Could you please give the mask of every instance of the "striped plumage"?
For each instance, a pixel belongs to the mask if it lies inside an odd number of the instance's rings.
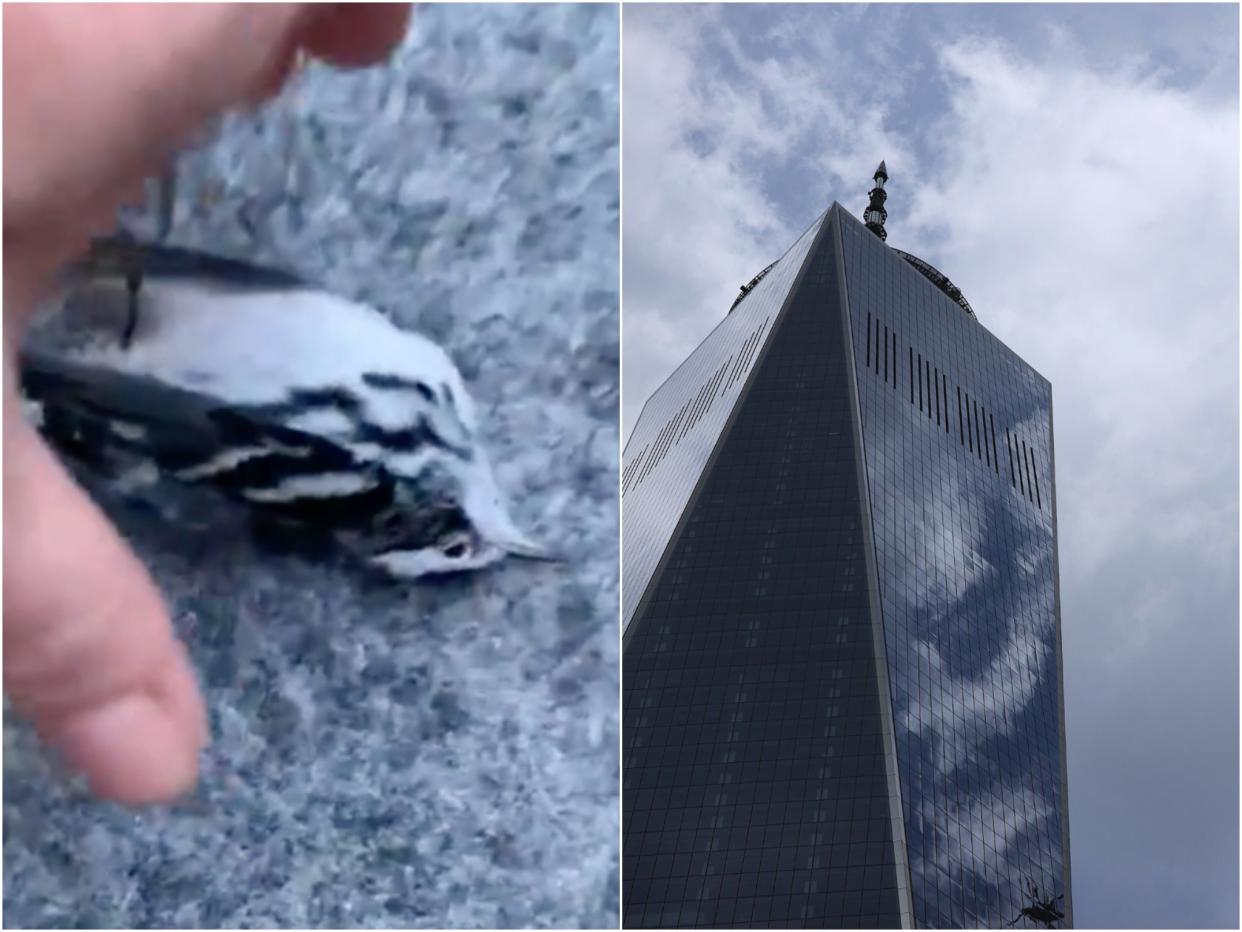
[[[540,556],[543,551],[520,534],[508,516],[477,434],[476,412],[459,373],[441,347],[418,335],[399,329],[375,309],[340,298],[287,273],[189,250],[141,244],[142,280],[132,340],[122,342],[128,299],[113,278],[125,276],[113,243],[104,242],[78,271],[84,283],[73,290],[66,312],[89,316],[89,340],[56,355],[27,351],[22,360],[23,392],[36,407],[42,431],[59,449],[101,470],[136,475],[131,464],[148,465],[185,482],[207,483],[286,526],[329,530],[347,549],[387,572],[406,577],[482,567],[509,555]]]

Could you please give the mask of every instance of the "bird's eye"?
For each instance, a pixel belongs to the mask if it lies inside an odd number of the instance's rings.
[[[459,559],[468,555],[471,549],[471,543],[469,537],[464,534],[453,534],[441,541],[439,548],[444,555],[451,559]]]

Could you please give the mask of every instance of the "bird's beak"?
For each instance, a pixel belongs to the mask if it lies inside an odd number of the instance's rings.
[[[484,541],[512,558],[552,562],[565,562],[565,558],[552,552],[546,547],[529,538],[515,525],[502,502],[490,469],[485,463],[478,463],[474,482],[470,486],[466,507],[467,513],[472,516],[479,534]]]
[[[498,547],[508,555],[515,558],[548,562],[566,562],[564,557],[554,553],[546,547],[527,538],[518,536],[495,542]]]

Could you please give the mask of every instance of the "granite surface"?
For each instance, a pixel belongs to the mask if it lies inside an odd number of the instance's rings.
[[[379,586],[340,563],[262,549],[245,532],[244,514],[222,507],[205,528],[169,527],[140,509],[105,497],[104,505],[152,568],[191,652],[208,698],[213,736],[196,796],[172,808],[133,811],[93,801],[40,752],[26,729],[6,716],[4,731],[4,923],[13,927],[616,927],[618,881],[618,16],[615,6],[422,6],[399,56],[386,68],[346,75],[313,65],[274,106],[255,118],[226,120],[219,136],[182,159],[173,241],[291,267],[341,293],[366,300],[445,345],[472,386],[500,484],[513,498],[517,523],[568,556],[564,564],[507,563],[479,574],[418,584]]]

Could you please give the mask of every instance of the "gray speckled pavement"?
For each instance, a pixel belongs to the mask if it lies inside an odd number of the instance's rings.
[[[291,267],[341,293],[366,300],[446,345],[472,386],[500,484],[513,496],[518,523],[571,558],[562,565],[511,562],[477,575],[423,584],[377,587],[343,565],[259,550],[245,533],[244,516],[224,507],[205,531],[171,527],[114,500],[104,504],[152,568],[192,654],[210,703],[213,738],[196,797],[170,809],[131,811],[93,801],[44,757],[25,728],[6,717],[4,732],[4,922],[9,927],[481,927],[616,927],[618,881],[618,15],[615,6],[423,6],[399,56],[389,67],[351,75],[313,66],[279,102],[257,119],[229,120],[217,140],[183,159],[173,241]]]

